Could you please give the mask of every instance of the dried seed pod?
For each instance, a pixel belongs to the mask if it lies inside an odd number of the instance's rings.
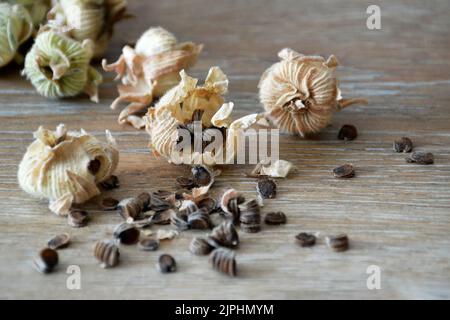
[[[11,1],[23,5],[30,15],[32,22],[34,26],[35,30],[38,30],[40,26],[46,19],[47,14],[51,7],[51,0],[14,0]]]
[[[89,219],[89,215],[87,211],[76,209],[71,209],[69,212],[67,217],[69,225],[75,228],[78,228],[86,226]]]
[[[239,193],[235,190],[233,189],[229,189],[224,192],[224,193],[221,198],[220,205],[221,209],[224,211],[226,216],[231,219],[234,223],[238,223],[239,222],[240,212],[239,205],[245,202],[245,198]]]
[[[287,220],[286,217],[286,215],[282,212],[270,212],[265,215],[265,219],[264,220],[266,224],[271,225],[276,225],[285,224]]]
[[[393,149],[395,152],[402,153],[407,153],[411,152],[413,148],[413,144],[410,138],[406,137],[401,137],[403,138],[398,139],[393,142]]]
[[[316,241],[316,237],[312,234],[303,232],[298,234],[297,234],[295,238],[296,238],[296,242],[302,247],[309,247],[315,245]]]
[[[210,197],[206,197],[198,202],[198,208],[203,209],[210,214],[211,213],[217,210],[217,201],[214,199]]]
[[[175,259],[171,256],[167,254],[164,254],[160,256],[158,260],[157,269],[162,273],[171,273],[176,271],[176,267],[177,268]]]
[[[196,186],[193,179],[182,176],[178,177],[177,176],[176,181],[178,186],[184,189],[188,189],[189,190],[195,187]]]
[[[334,170],[333,168],[333,173],[336,178],[351,178],[355,176],[355,172],[354,168],[352,164],[344,164],[344,165],[337,167]]]
[[[237,231],[232,222],[233,221],[224,221],[218,226],[214,228],[209,236],[216,243],[221,246],[232,248],[236,248],[239,244],[239,236]]]
[[[156,251],[159,247],[159,241],[155,239],[151,238],[145,238],[139,241],[139,248],[144,251]]]
[[[188,216],[188,220],[187,221],[191,229],[198,229],[202,230],[211,228],[211,221],[208,212],[207,212],[203,209],[199,209],[193,213]]]
[[[118,212],[120,216],[126,220],[126,221],[131,222],[140,217],[140,215],[150,207],[151,197],[149,193],[144,192],[136,197],[132,198],[127,198],[120,201],[117,205]]]
[[[261,222],[260,207],[257,200],[252,200],[240,205],[239,206],[240,210],[240,214],[241,230],[248,233],[255,233],[261,231]]]
[[[104,180],[99,184],[104,190],[111,190],[119,187],[120,185],[118,177],[115,175],[111,175],[111,176]]]
[[[433,164],[434,162],[434,156],[433,154],[429,152],[415,151],[416,152],[412,152],[411,155],[405,160],[409,163],[415,163],[424,165]]]
[[[350,125],[346,124],[348,125],[343,125],[338,134],[338,139],[343,140],[347,140],[347,141],[356,139],[357,135],[357,129],[354,125]]]
[[[70,236],[68,233],[64,233],[55,236],[49,240],[48,240],[47,244],[48,248],[53,249],[55,250],[64,248],[68,246],[70,242]]]
[[[263,199],[275,198],[276,194],[276,190],[277,186],[274,180],[267,178],[266,178],[258,180],[256,188],[258,193]]]
[[[156,212],[155,213],[153,216],[153,223],[156,224],[165,225],[170,223],[171,221],[171,217],[176,214],[174,210],[172,209],[168,209],[168,210]]]
[[[342,99],[335,74],[335,70],[338,64],[336,57],[332,55],[326,60],[319,56],[306,56],[287,48],[279,52],[280,62],[276,63],[264,72],[259,83],[259,98],[267,113],[268,118],[272,120],[282,131],[305,136],[306,134],[318,132],[329,124],[333,112],[338,111],[354,103],[366,103],[362,100]]]
[[[213,268],[218,271],[233,277],[237,275],[237,269],[235,257],[236,255],[234,251],[228,249],[222,248],[218,248],[213,250],[209,257],[209,261]]]
[[[185,216],[179,212],[175,212],[171,217],[170,219],[171,224],[175,226],[178,230],[183,231],[188,230],[190,227],[189,223],[187,221],[187,215]]]
[[[119,262],[120,253],[119,252],[119,248],[112,241],[105,240],[97,242],[94,248],[94,255],[102,264],[101,266],[104,268],[115,267]]]
[[[191,170],[193,178],[193,180],[196,186],[205,186],[210,184],[213,178],[213,174],[209,168],[203,165],[195,165]]]
[[[206,255],[210,253],[213,248],[208,242],[206,239],[198,237],[194,237],[191,242],[189,246],[189,251],[194,254],[197,255]]]
[[[118,240],[121,244],[130,245],[137,243],[139,240],[140,232],[137,228],[132,225],[125,222],[116,226],[113,233],[114,238]]]
[[[116,199],[111,197],[107,197],[107,198],[102,199],[101,204],[102,209],[105,210],[116,210],[118,205],[119,205],[119,201]]]
[[[338,234],[340,235],[331,236],[327,236],[326,239],[327,244],[332,250],[337,252],[346,251],[349,247],[349,240],[347,235],[345,234]]]
[[[186,217],[199,209],[195,202],[191,200],[184,200],[181,205],[179,209],[179,212]]]
[[[48,198],[51,203],[50,207],[53,212],[63,215],[67,214],[73,203],[82,203],[101,193],[97,184],[105,180],[113,173],[117,166],[119,158],[119,154],[114,140],[109,132],[107,132],[107,143],[102,142],[84,131],[68,133],[64,125],[59,125],[54,132],[41,127],[34,133],[35,140],[28,148],[19,166],[18,178],[21,188],[31,195],[41,198]],[[94,175],[88,168],[90,163],[95,159],[100,160],[100,167]]]
[[[159,190],[159,191],[151,193],[151,198],[149,204],[149,208],[157,212],[162,211],[168,210],[173,205],[166,199],[173,195],[172,194],[172,193],[163,190]]]
[[[34,258],[33,263],[35,267],[39,272],[43,273],[47,273],[51,272],[58,263],[58,253],[53,249],[49,248],[45,248],[39,252],[38,256]]]

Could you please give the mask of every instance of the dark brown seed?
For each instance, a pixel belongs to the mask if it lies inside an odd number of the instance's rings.
[[[198,205],[198,208],[202,208],[206,210],[209,213],[211,213],[216,210],[217,206],[217,204],[216,200],[210,197],[208,197],[199,201],[197,205]]]
[[[348,237],[346,234],[338,234],[340,235],[332,236],[327,236],[326,239],[327,245],[334,251],[338,252],[345,251],[347,250],[349,246],[349,242]]]
[[[70,236],[68,233],[64,233],[55,236],[49,240],[48,239],[47,245],[50,249],[54,249],[55,250],[64,248],[68,246],[70,242]]]
[[[178,230],[183,231],[188,230],[190,227],[189,223],[187,221],[187,214],[186,217],[183,213],[177,212],[171,216],[170,219],[171,224],[175,226]]]
[[[213,250],[209,257],[209,261],[213,269],[233,277],[237,275],[237,267],[235,257],[236,255],[234,251],[228,249],[222,248],[218,248]]]
[[[116,226],[113,233],[114,238],[118,240],[121,244],[128,245],[134,244],[139,241],[140,231],[135,227],[125,222]]]
[[[149,205],[149,209],[156,211],[163,211],[168,209],[172,206],[168,200],[165,200],[169,197],[173,195],[172,193],[166,191],[160,190],[159,191],[151,193],[150,203]]]
[[[261,196],[263,199],[274,198],[276,195],[276,190],[277,186],[273,179],[265,178],[264,179],[260,179],[257,184],[257,191]]]
[[[96,159],[94,159],[90,161],[88,165],[88,171],[92,174],[94,175],[97,174],[100,169],[101,164],[100,160]]]
[[[405,160],[409,163],[414,163],[426,165],[435,163],[434,162],[434,156],[432,153],[428,152],[414,151],[416,152],[411,153],[411,155]]]
[[[73,227],[77,228],[86,226],[89,218],[89,215],[87,211],[76,209],[71,209],[68,214],[68,224]]]
[[[171,256],[167,254],[164,254],[159,257],[157,266],[158,270],[162,273],[168,273],[175,272],[176,270],[176,263],[175,259]]]
[[[338,134],[338,139],[343,140],[354,140],[357,136],[357,129],[355,126],[347,124],[348,125],[343,125]]]
[[[153,216],[152,222],[155,224],[163,225],[170,224],[172,215],[175,214],[175,211],[171,209],[168,209],[168,210],[156,212]]]
[[[158,249],[159,247],[159,241],[152,238],[145,238],[139,241],[139,248],[144,251],[154,251]]]
[[[198,237],[194,237],[196,238],[193,238],[189,246],[189,251],[194,254],[197,255],[206,255],[210,253],[213,248],[206,239]]]
[[[100,186],[105,190],[111,190],[119,187],[120,185],[118,177],[115,175],[111,175],[111,176],[101,182],[100,181]]]
[[[350,178],[354,177],[355,173],[354,168],[352,164],[344,164],[344,165],[337,167],[333,170],[333,173],[336,178]]]
[[[113,210],[117,209],[119,202],[117,199],[111,197],[107,197],[107,198],[102,199],[101,206],[103,210]]]
[[[260,207],[257,200],[252,200],[240,205],[239,204],[240,211],[240,215],[241,231],[248,233],[255,233],[261,231],[261,222]]]
[[[119,248],[112,241],[105,240],[97,242],[94,248],[94,256],[102,263],[102,267],[107,268],[116,266],[119,262],[120,253],[119,252]]]
[[[147,211],[149,208],[151,201],[151,196],[148,192],[144,192],[140,194],[136,197],[140,200],[142,208],[143,211]]]
[[[43,273],[47,273],[51,272],[58,263],[58,254],[56,250],[49,248],[45,248],[39,252],[38,256],[34,258],[33,262],[34,266],[39,272]]]
[[[312,234],[303,232],[296,235],[296,240],[298,244],[302,247],[309,247],[314,245],[316,241],[316,237]]]
[[[189,190],[195,187],[195,183],[194,183],[193,179],[182,176],[176,178],[177,185],[181,188],[184,188]]]
[[[212,239],[219,245],[221,246],[233,248],[237,247],[239,244],[239,236],[237,231],[232,222],[233,221],[224,221],[218,226],[214,228],[209,236]]]
[[[121,217],[128,221],[132,221],[140,217],[145,208],[148,203],[147,203],[149,195],[147,192],[147,194],[143,193],[137,197],[131,198],[127,198],[120,201],[117,205],[118,212]]]
[[[265,219],[264,220],[266,224],[271,225],[276,225],[285,224],[287,219],[286,220],[286,215],[282,212],[270,212],[265,215]]]
[[[403,137],[399,139],[394,141],[393,146],[394,151],[400,153],[406,153],[411,152],[413,148],[413,144],[411,140],[407,137]]]
[[[200,165],[195,165],[191,170],[194,184],[198,186],[204,186],[208,185],[211,181],[212,179],[212,175],[210,171],[207,167]]]
[[[191,229],[198,229],[202,230],[211,228],[211,221],[208,212],[207,213],[204,209],[200,209],[195,212],[189,215],[188,217],[188,221],[187,221]]]

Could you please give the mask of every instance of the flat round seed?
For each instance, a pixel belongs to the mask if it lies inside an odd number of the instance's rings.
[[[144,251],[156,251],[159,247],[159,241],[155,239],[151,238],[145,238],[139,241],[139,248]]]
[[[78,228],[86,226],[89,218],[89,215],[87,211],[76,209],[71,209],[68,214],[67,218],[68,220],[68,224],[73,227]]]
[[[117,199],[109,197],[102,199],[101,205],[102,209],[107,210],[113,210],[117,209],[117,204],[118,206],[119,202]]]
[[[39,252],[38,256],[34,258],[33,262],[34,266],[39,272],[43,273],[47,273],[51,272],[58,263],[58,254],[56,250],[49,248],[45,248]]]
[[[429,152],[415,151],[405,160],[409,163],[414,163],[426,165],[435,163],[434,162],[434,156],[433,154]]]
[[[349,247],[349,243],[348,236],[345,234],[338,234],[340,235],[331,236],[327,236],[326,239],[327,245],[334,251],[339,252],[346,251]]]
[[[356,127],[352,125],[347,124],[342,126],[338,134],[338,139],[343,140],[354,140],[357,136],[357,129]]]
[[[47,244],[48,247],[55,250],[67,247],[70,241],[70,236],[68,233],[64,233],[55,236],[48,241]]]
[[[393,149],[395,152],[402,153],[406,153],[411,152],[413,148],[413,144],[411,140],[407,137],[403,137],[399,139],[394,141],[393,144]]]
[[[157,266],[158,270],[162,273],[168,273],[175,272],[177,267],[176,268],[176,263],[175,259],[171,256],[167,254],[164,254],[159,257]]]
[[[344,165],[337,167],[334,170],[333,168],[333,173],[336,178],[350,178],[354,177],[355,173],[354,168],[352,164],[344,164]]]
[[[286,220],[286,215],[282,212],[270,212],[265,215],[265,219],[264,220],[266,224],[271,225],[276,225],[285,224],[287,219]]]
[[[260,179],[257,184],[257,191],[261,196],[262,198],[266,199],[273,198],[276,196],[276,192],[277,186],[274,180],[266,178],[267,179]]]
[[[316,237],[312,234],[311,234],[303,232],[296,235],[296,240],[298,244],[302,247],[308,247],[313,246],[316,242]]]

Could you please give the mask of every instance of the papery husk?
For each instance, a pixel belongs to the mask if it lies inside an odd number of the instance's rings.
[[[331,55],[327,60],[319,56],[306,56],[287,48],[279,51],[280,62],[276,63],[264,72],[259,83],[259,97],[267,113],[267,117],[282,131],[299,135],[303,137],[307,134],[318,132],[329,124],[333,113],[355,103],[367,103],[362,99],[345,99],[341,97],[335,72],[338,62],[335,56]]]
[[[14,59],[19,63],[23,63],[23,57],[18,52],[19,47],[23,43],[32,35],[33,29],[32,19],[25,7],[19,4],[0,3],[0,68],[8,64]]]
[[[25,61],[25,66],[23,73],[29,79],[36,89],[38,93],[46,97],[57,97],[59,98],[76,96],[84,92],[89,95],[92,101],[98,102],[98,96],[97,87],[102,81],[102,76],[90,64],[92,57],[92,40],[86,40],[81,43],[55,31],[43,28],[37,37],[33,46],[27,55]]]
[[[103,142],[82,130],[78,132],[67,132],[64,125],[60,125],[53,131],[40,127],[34,134],[35,140],[28,148],[19,166],[18,175],[18,180],[22,189],[34,197],[45,198],[50,201],[50,209],[60,215],[65,215],[74,203],[83,203],[101,193],[97,184],[107,179],[115,170],[118,164],[119,156],[115,141],[107,131],[107,142]],[[89,162],[96,159],[100,162],[99,170],[94,174],[88,170]]]
[[[154,99],[162,96],[170,89],[177,85],[180,81],[179,72],[192,66],[196,62],[198,54],[201,52],[203,46],[195,44],[191,42],[179,43],[173,34],[160,27],[151,28],[144,33],[137,42],[135,48],[129,46],[125,46],[119,59],[114,63],[108,65],[105,59],[103,62],[103,67],[105,71],[118,73],[116,79],[122,82],[118,87],[119,97],[112,103],[111,108],[114,109],[123,101],[131,103],[121,112],[118,119],[119,123],[130,123],[134,125],[138,123],[137,121],[130,121],[129,117],[144,112]],[[142,123],[137,126],[142,129]]]
[[[94,45],[93,58],[101,58],[104,54],[112,37],[114,24],[126,17],[126,10],[127,0],[55,0],[56,3],[47,15],[49,25],[53,28],[80,42],[89,39],[93,41]]]
[[[17,3],[22,5],[26,8],[30,15],[34,26],[35,30],[38,30],[40,25],[44,23],[46,19],[47,14],[51,7],[51,0],[7,0],[12,3]]]

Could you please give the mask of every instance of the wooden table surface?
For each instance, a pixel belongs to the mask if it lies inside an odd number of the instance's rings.
[[[64,219],[49,212],[46,202],[33,199],[19,189],[16,176],[18,165],[39,124],[52,128],[61,122],[73,129],[82,128],[102,138],[105,129],[110,129],[118,141],[121,153],[118,173],[122,187],[108,194],[120,198],[155,189],[173,190],[175,177],[188,173],[187,167],[171,165],[149,154],[147,133],[116,124],[117,112],[110,111],[109,104],[117,96],[111,73],[100,89],[100,103],[94,104],[85,97],[62,100],[49,100],[39,96],[13,65],[0,71],[0,298],[109,299],[210,299],[387,298],[450,298],[450,19],[449,1],[373,1],[381,4],[382,30],[368,30],[366,26],[366,2],[345,0],[277,1],[266,0],[230,1],[188,0],[130,1],[130,10],[137,18],[119,23],[107,57],[111,61],[118,57],[123,44],[134,41],[148,27],[161,25],[175,33],[180,40],[203,43],[205,47],[197,65],[188,73],[203,78],[210,66],[219,65],[230,78],[229,101],[235,101],[235,117],[262,110],[257,97],[257,82],[262,72],[277,60],[276,54],[281,48],[289,46],[305,54],[336,55],[342,66],[338,69],[343,95],[350,97],[366,97],[370,102],[368,106],[354,106],[336,115],[331,125],[320,134],[308,140],[286,135],[280,138],[280,158],[292,161],[299,170],[287,179],[278,181],[278,198],[266,202],[264,211],[281,210],[287,214],[289,223],[280,227],[266,227],[258,234],[241,234],[241,246],[237,252],[239,276],[231,279],[210,269],[206,257],[193,256],[187,249],[192,237],[206,232],[183,232],[177,239],[162,244],[158,252],[141,252],[134,246],[120,248],[122,261],[117,268],[106,270],[100,268],[91,252],[95,240],[110,237],[113,227],[122,220],[115,213],[99,211],[90,203],[92,219],[87,227],[79,229],[70,228]],[[31,266],[31,259],[52,235],[68,231],[73,237],[73,244],[60,252],[60,265],[55,273],[47,275],[38,274]],[[351,239],[351,249],[343,253],[333,253],[322,242],[308,250],[295,245],[294,236],[301,231],[318,232],[323,235],[345,231]],[[217,192],[226,187],[234,187],[249,197],[255,196],[255,180],[244,176],[252,165],[226,167],[213,188]],[[435,165],[423,166],[405,163],[405,155],[392,152],[393,139],[409,135],[418,150],[434,152]],[[180,269],[174,274],[162,275],[154,269],[158,256],[163,252],[173,254]],[[354,163],[357,173],[355,179],[341,180],[333,179],[332,168],[346,162]],[[381,267],[381,290],[368,290],[366,269],[370,264]],[[68,290],[66,268],[75,264],[81,267],[81,290]],[[339,128],[346,123],[354,124],[360,133],[356,141],[344,142],[336,138]]]

